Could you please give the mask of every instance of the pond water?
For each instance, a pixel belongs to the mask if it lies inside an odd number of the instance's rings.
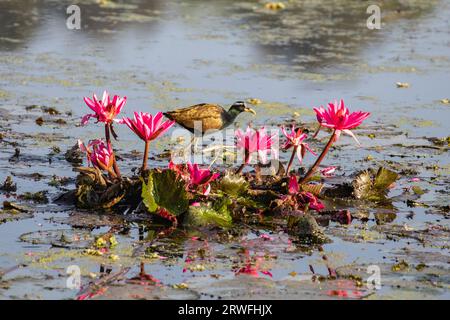
[[[366,26],[367,2],[344,0],[323,1],[307,0],[286,1],[283,10],[266,10],[264,1],[106,1],[77,1],[81,11],[81,30],[69,30],[66,26],[68,1],[0,1],[0,183],[11,175],[18,188],[13,194],[0,191],[0,201],[13,201],[28,208],[28,212],[12,215],[0,210],[0,298],[73,299],[80,295],[79,290],[67,288],[67,268],[72,265],[79,266],[84,289],[92,281],[107,290],[93,298],[161,298],[184,299],[250,298],[299,299],[450,298],[449,247],[449,141],[450,3],[444,0],[422,1],[418,0],[378,1],[382,12],[382,29],[370,31]],[[85,127],[79,127],[80,117],[89,111],[81,98],[105,90],[128,97],[123,113],[129,116],[136,110],[152,112],[169,110],[202,102],[212,102],[227,106],[237,100],[260,99],[261,103],[253,106],[258,116],[241,115],[235,125],[243,129],[250,120],[255,125],[276,125],[294,121],[310,125],[316,120],[311,108],[343,97],[352,110],[371,111],[371,116],[356,132],[362,146],[358,148],[349,137],[343,137],[323,164],[338,166],[336,182],[367,168],[387,167],[401,174],[390,194],[390,204],[332,204],[367,219],[355,219],[349,226],[331,222],[322,229],[331,242],[321,248],[297,246],[285,232],[241,226],[225,234],[216,230],[180,230],[169,236],[151,241],[156,226],[135,218],[80,211],[70,206],[60,206],[50,201],[64,191],[74,188],[76,173],[63,154],[80,138],[85,140],[102,135],[101,127],[92,123]],[[142,144],[126,127],[118,127],[119,140],[115,145],[123,160],[118,162],[126,175],[141,162],[131,151],[142,149]],[[118,260],[83,254],[94,236],[107,232],[112,225],[116,230]],[[381,289],[368,288],[365,283],[369,265],[379,266],[381,274]],[[20,195],[46,190],[50,203],[27,202]],[[152,156],[171,149],[175,143],[167,135],[152,147]],[[130,280],[138,275],[142,268],[161,282],[156,285]],[[262,265],[257,277],[238,273],[249,261]],[[167,158],[155,157],[150,166],[167,166]],[[72,246],[61,240],[61,234],[81,242]],[[65,185],[55,185],[55,177],[68,177]],[[341,277],[328,278],[328,267],[336,270]],[[56,116],[43,111],[42,106],[56,108]],[[320,140],[311,143],[317,150],[326,141]],[[410,190],[415,186],[426,192],[419,195]],[[409,88],[398,88],[396,82],[409,83]],[[305,158],[305,165],[311,164],[312,158]],[[44,124],[35,123],[41,116]],[[281,153],[282,160],[290,155]]]

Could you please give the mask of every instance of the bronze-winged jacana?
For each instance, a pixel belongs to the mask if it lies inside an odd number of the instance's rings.
[[[216,131],[221,130],[232,124],[235,120],[237,116],[243,112],[248,112],[256,114],[254,110],[250,108],[242,101],[237,101],[226,111],[221,105],[213,104],[203,103],[184,108],[178,109],[164,113],[165,116],[191,132],[195,135],[187,147],[191,146],[194,142],[194,149],[195,151],[197,141],[196,136],[202,136],[209,131]]]
[[[250,108],[247,107],[245,103],[241,101],[237,101],[227,111],[219,105],[204,103],[195,105],[185,108],[177,109],[173,111],[165,112],[164,115],[168,118],[175,121],[177,123],[194,134],[201,135],[208,131],[215,130],[221,130],[232,124],[238,115],[243,112],[249,112],[255,114],[257,113]],[[193,132],[198,128],[194,126],[197,121],[200,132]],[[201,128],[199,127],[201,122]]]

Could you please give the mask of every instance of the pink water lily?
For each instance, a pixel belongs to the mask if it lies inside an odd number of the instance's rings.
[[[145,142],[145,147],[144,152],[143,163],[141,169],[142,174],[146,170],[148,157],[149,145],[150,141],[154,140],[167,131],[171,127],[176,123],[168,120],[163,122],[163,115],[160,111],[154,116],[148,113],[142,112],[134,112],[134,119],[128,118],[123,118],[121,123],[124,123],[141,139]]]
[[[328,127],[334,129],[333,133],[318,158],[305,175],[300,181],[300,183],[304,183],[306,181],[314,174],[327,153],[333,144],[335,142],[339,139],[341,132],[343,132],[353,137],[359,145],[359,142],[356,137],[350,129],[353,129],[357,127],[366,119],[370,116],[370,113],[361,111],[350,113],[348,109],[344,106],[344,101],[340,99],[340,103],[329,103],[327,110],[322,107],[318,108],[314,108],[320,127]]]
[[[293,152],[288,164],[286,171],[286,174],[288,174],[292,165],[295,154],[301,163],[307,150],[315,156],[317,154],[310,148],[308,144],[303,141],[307,138],[307,134],[303,133],[301,128],[295,129],[295,125],[292,125],[290,134],[287,132],[284,126],[281,128],[284,135],[286,136],[287,140],[285,144],[281,147],[285,150],[287,150],[293,147]]]
[[[344,101],[341,99],[339,103],[336,100],[335,103],[329,103],[327,111],[323,106],[317,108],[313,108],[316,113],[317,119],[321,126],[335,129],[336,137],[336,141],[339,137],[341,132],[345,133],[353,137],[359,145],[359,142],[354,134],[349,130],[355,128],[359,126],[362,122],[370,116],[370,113],[364,112],[359,111],[350,113],[348,109],[344,106]]]
[[[243,132],[239,129],[234,133],[237,139],[236,143],[237,149],[244,150],[245,156],[244,162],[238,170],[237,173],[241,173],[244,166],[250,163],[252,153],[258,153],[260,159],[265,163],[267,160],[267,155],[270,150],[277,158],[279,156],[274,148],[273,150],[274,139],[276,136],[276,134],[270,135],[267,134],[264,127],[257,130],[252,129],[248,126],[245,132]]]
[[[202,187],[202,193],[207,196],[210,192],[210,182],[215,180],[221,175],[218,173],[213,173],[208,169],[203,169],[199,168],[198,164],[192,164],[188,161],[189,178],[188,183],[189,187],[193,188]]]
[[[247,131],[243,132],[239,129],[235,132],[237,138],[237,142],[236,144],[238,149],[244,149],[250,154],[257,152],[261,154],[261,155],[265,155],[267,151],[271,150],[273,142],[274,135],[270,136],[266,134],[265,128],[263,127],[257,130],[252,129],[248,126],[246,130]]]
[[[319,211],[325,208],[323,204],[318,200],[318,198],[311,193],[309,192],[303,192],[299,193],[299,196],[304,203],[307,204],[308,204],[309,209]]]
[[[291,175],[288,186],[288,191],[291,196],[295,198],[294,202],[303,206],[307,204],[310,209],[318,211],[324,209],[324,205],[320,202],[316,196],[309,192],[301,191],[299,184],[295,175]]]
[[[104,170],[111,174],[114,176],[116,175],[112,169],[114,161],[113,151],[110,145],[101,140],[102,139],[97,139],[89,142],[86,147],[81,140],[78,140],[78,144],[81,151],[85,152],[87,154],[88,162],[101,170]]]
[[[85,126],[91,117],[96,118],[98,122],[111,123],[114,121],[117,122],[121,122],[121,120],[114,119],[121,111],[126,102],[127,97],[120,98],[120,97],[116,95],[111,99],[109,94],[105,89],[103,96],[100,101],[94,93],[93,99],[87,98],[89,97],[84,97],[84,100],[88,107],[94,111],[94,114],[88,114],[84,116],[81,121],[81,124]]]
[[[157,138],[164,133],[171,127],[173,126],[175,122],[168,120],[163,122],[163,115],[160,111],[154,115],[144,112],[134,112],[134,119],[128,118],[123,118],[123,123],[125,123],[138,137],[144,141],[151,141]]]
[[[215,180],[221,175],[218,173],[213,173],[208,169],[203,169],[198,166],[198,164],[193,164],[189,162],[186,164],[176,164],[171,160],[169,164],[169,169],[174,171],[181,179],[185,180],[189,189],[196,189],[201,186],[203,195],[208,195],[210,192],[210,182]],[[195,206],[199,206],[201,204],[195,202],[191,205]]]

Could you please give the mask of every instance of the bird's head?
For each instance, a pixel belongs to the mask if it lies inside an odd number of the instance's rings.
[[[237,101],[230,107],[229,112],[229,113],[234,114],[239,114],[243,112],[249,112],[255,115],[256,115],[256,112],[252,109],[248,107],[247,106],[245,102],[241,101]]]

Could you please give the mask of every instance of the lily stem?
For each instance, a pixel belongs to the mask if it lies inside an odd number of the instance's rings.
[[[110,133],[110,125],[111,124],[107,123],[105,125],[105,138],[108,145],[109,147],[110,145],[111,149],[113,151],[111,142]],[[116,176],[120,179],[121,179],[121,176],[120,171],[117,164],[114,152],[114,150],[112,155],[113,159],[113,168]]]
[[[327,153],[337,137],[336,130],[334,130],[328,142],[319,156],[306,174],[299,182],[299,184],[305,183],[315,172]]]
[[[147,168],[148,155],[149,151],[150,141],[145,141],[145,147],[144,152],[143,161],[141,169],[141,173],[142,175]]]
[[[288,164],[285,174],[288,175],[290,171],[292,164],[298,149],[298,146],[294,146],[293,151]]]
[[[250,155],[248,151],[249,150],[245,150],[245,158],[244,163],[241,164],[241,165],[236,172],[236,174],[240,175],[242,172],[245,166],[249,163],[250,159]]]

